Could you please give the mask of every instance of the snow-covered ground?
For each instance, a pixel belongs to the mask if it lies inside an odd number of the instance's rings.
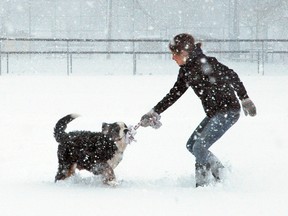
[[[99,131],[102,122],[124,121],[129,125],[137,124],[141,116],[152,108],[168,91],[174,83],[177,73],[177,66],[168,61],[161,64],[162,68],[157,68],[158,62],[151,64],[138,65],[144,75],[131,76],[124,72],[132,68],[125,68],[125,63],[119,64],[110,63],[125,75],[116,75],[115,70],[106,71],[106,75],[79,75],[65,76],[65,62],[58,72],[63,75],[31,76],[5,75],[0,77],[0,167],[1,171],[0,184],[0,216],[79,215],[182,215],[220,215],[235,216],[239,215],[283,216],[288,214],[288,192],[287,155],[288,151],[287,140],[288,105],[286,93],[288,92],[288,76],[283,75],[287,70],[287,65],[266,65],[267,76],[258,75],[253,64],[253,71],[250,64],[242,63],[229,63],[228,65],[237,71],[245,85],[250,96],[257,106],[258,115],[253,118],[242,115],[238,123],[220,140],[210,149],[223,161],[227,169],[226,178],[223,183],[202,188],[195,188],[194,169],[194,157],[185,149],[186,141],[204,116],[199,99],[190,90],[174,105],[162,114],[162,127],[157,130],[150,128],[139,128],[136,137],[137,141],[128,146],[123,160],[114,172],[121,184],[114,188],[103,186],[98,178],[87,172],[78,172],[74,178],[54,184],[54,178],[57,167],[57,144],[53,137],[53,128],[58,119],[69,113],[78,113],[83,115],[69,124],[68,130],[83,129]],[[153,73],[158,70],[169,71],[168,75]],[[101,67],[98,63],[94,68]]]

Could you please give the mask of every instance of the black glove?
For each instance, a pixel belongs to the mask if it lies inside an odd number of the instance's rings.
[[[150,126],[155,129],[161,128],[162,124],[160,121],[161,116],[152,109],[151,111],[150,111],[146,114],[142,116],[140,123],[141,126],[146,127]]]
[[[245,98],[247,99],[244,99],[241,101],[243,110],[246,116],[248,115],[252,116],[256,116],[256,108],[254,104],[251,100],[250,98]]]

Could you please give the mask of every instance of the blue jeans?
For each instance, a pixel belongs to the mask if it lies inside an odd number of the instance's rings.
[[[207,116],[203,120],[195,130],[189,139],[186,146],[189,151],[196,157],[196,163],[204,165],[208,163],[212,164],[218,160],[214,154],[208,150],[232,125],[236,123],[240,116],[240,111],[227,111],[229,112],[218,113],[211,118]]]

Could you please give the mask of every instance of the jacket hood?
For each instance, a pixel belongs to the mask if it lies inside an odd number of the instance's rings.
[[[195,61],[195,59],[201,55],[203,55],[203,52],[201,48],[201,44],[199,43],[198,43],[194,45],[194,47],[193,51],[189,52],[189,57],[184,65],[179,66],[182,67],[184,67],[190,64]]]

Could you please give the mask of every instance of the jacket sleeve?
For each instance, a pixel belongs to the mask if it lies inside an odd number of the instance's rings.
[[[248,95],[246,90],[244,86],[237,73],[225,66],[226,68],[225,72],[225,76],[229,81],[230,84],[233,88],[240,100],[242,100],[248,98]]]
[[[233,89],[237,94],[238,98],[241,100],[248,98],[248,95],[246,90],[244,86],[237,73],[233,70],[222,64],[214,57],[209,57],[208,60],[209,62],[212,66],[214,71],[218,71],[218,75],[225,83],[229,83]]]
[[[184,77],[184,73],[181,72],[181,70],[180,68],[179,74],[177,80],[174,85],[170,90],[168,94],[153,108],[155,112],[159,114],[163,112],[173,104],[185,93],[188,88],[188,87],[186,84]]]

